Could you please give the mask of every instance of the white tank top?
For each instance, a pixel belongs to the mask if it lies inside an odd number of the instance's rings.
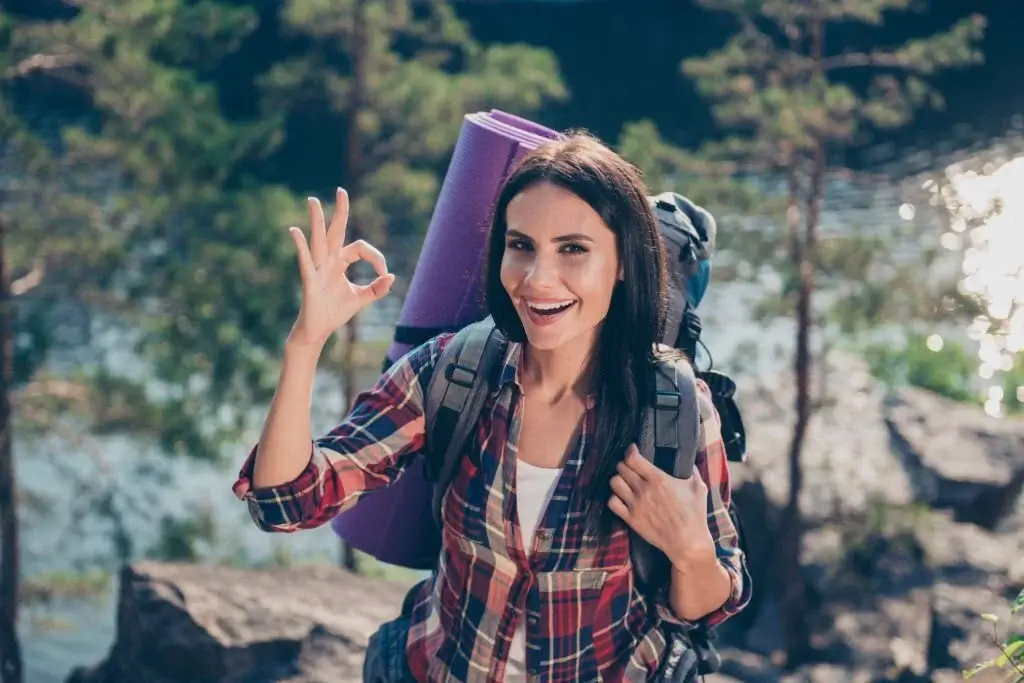
[[[561,468],[544,468],[535,466],[518,459],[516,484],[517,502],[517,510],[525,551],[530,554],[534,537],[542,515],[550,500],[562,471]],[[525,614],[520,619],[511,644],[509,665],[506,669],[505,683],[526,683],[525,667]]]

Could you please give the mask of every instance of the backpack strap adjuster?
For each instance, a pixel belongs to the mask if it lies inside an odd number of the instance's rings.
[[[452,362],[444,369],[445,379],[451,383],[469,389],[473,387],[476,377],[477,372],[475,368]]]
[[[657,390],[655,405],[658,409],[671,410],[678,410],[681,404],[682,399],[678,392]]]

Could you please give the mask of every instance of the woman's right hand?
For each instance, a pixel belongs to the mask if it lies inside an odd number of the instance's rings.
[[[322,206],[316,198],[309,198],[311,230],[309,244],[301,228],[291,226],[289,230],[296,246],[302,286],[302,300],[299,314],[288,340],[304,345],[324,345],[334,331],[346,324],[365,306],[386,296],[396,276],[388,273],[384,255],[362,239],[346,245],[345,236],[349,214],[349,200],[346,192],[339,187],[335,210],[328,228]],[[358,260],[364,260],[371,264],[378,277],[368,285],[357,285],[347,278],[347,269]]]

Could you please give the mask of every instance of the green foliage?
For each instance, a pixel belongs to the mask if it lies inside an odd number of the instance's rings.
[[[566,94],[551,53],[519,45],[478,46],[446,2],[290,2],[280,8],[286,36],[310,43],[259,76],[263,107],[253,119],[229,118],[222,107],[223,96],[209,79],[257,28],[258,16],[251,8],[220,1],[115,0],[83,4],[69,21],[17,22],[0,12],[0,32],[9,49],[3,53],[1,87],[39,76],[88,97],[90,115],[63,125],[58,139],[47,140],[30,129],[42,129],[33,113],[0,109],[0,131],[8,133],[0,157],[7,178],[27,179],[0,197],[15,274],[45,273],[36,286],[19,298],[19,379],[34,402],[36,423],[47,424],[41,409],[64,410],[98,422],[99,429],[151,436],[168,451],[212,459],[223,442],[240,434],[252,406],[264,403],[272,393],[281,339],[298,312],[296,262],[286,227],[307,223],[305,202],[290,189],[253,175],[278,150],[292,121],[311,106],[327,107],[338,129],[354,119],[357,133],[339,149],[324,148],[319,154],[338,159],[339,176],[323,178],[320,190],[345,180],[348,158],[360,160],[361,181],[354,195],[354,225],[372,239],[395,238],[402,248],[422,236],[439,186],[438,170],[456,140],[465,112],[494,106],[525,113]],[[39,374],[54,353],[93,346],[115,348],[108,358],[92,358],[71,376],[59,376],[73,396],[43,397],[40,390],[58,385]],[[354,101],[352,64],[359,62],[366,79],[358,102]],[[361,42],[352,41],[357,8],[366,22]]]
[[[1024,683],[1024,635],[1020,623],[1020,615],[1024,609],[1024,590],[1022,590],[1010,605],[1005,637],[999,637],[999,625],[1002,620],[998,615],[988,613],[980,615],[982,620],[991,624],[991,640],[999,652],[997,656],[962,672],[964,680],[969,680],[983,671],[995,670],[1003,673],[1004,680],[1016,683]]]
[[[1024,414],[1024,353],[1018,353],[1013,368],[1004,374],[1002,387],[1004,395],[1003,403],[1007,413],[1016,414]]]
[[[873,375],[891,387],[906,385],[919,387],[957,401],[978,403],[977,392],[973,390],[972,383],[976,375],[976,360],[962,345],[946,339],[938,351],[929,348],[926,336],[919,334],[909,334],[904,345],[900,347],[886,344],[875,344],[867,347],[864,354]]]
[[[551,52],[522,45],[478,46],[466,28],[446,0],[384,2],[380,0],[290,0],[280,14],[288,33],[310,42],[302,53],[275,65],[261,78],[264,111],[299,117],[307,108],[324,108],[350,128],[344,149],[327,149],[324,153],[337,158],[337,176],[323,179],[323,186],[333,188],[331,181],[346,185],[353,197],[352,223],[360,233],[384,249],[388,242],[406,246],[422,237],[441,181],[436,171],[451,151],[461,127],[463,114],[483,108],[499,108],[529,115],[543,105],[568,96]],[[399,259],[408,248],[388,252],[399,272],[411,271],[412,261]]]
[[[111,576],[108,571],[94,569],[81,572],[58,571],[37,575],[26,579],[21,586],[21,601],[35,606],[48,605],[61,600],[101,597],[107,593],[110,587]]]
[[[186,562],[198,562],[208,553],[208,549],[215,543],[217,534],[216,519],[210,509],[206,508],[180,519],[166,515],[161,518],[159,541],[147,554],[149,557],[163,561]]]
[[[46,153],[46,174],[23,175],[25,182],[5,192],[6,237],[15,272],[42,272],[38,284],[18,298],[17,313],[22,331],[16,365],[26,400],[16,407],[22,423],[47,424],[46,411],[71,411],[106,432],[119,431],[151,436],[168,450],[209,458],[215,455],[221,438],[235,432],[200,427],[209,398],[244,403],[258,395],[256,358],[245,342],[271,338],[257,326],[269,316],[259,294],[279,293],[291,280],[283,273],[274,281],[250,265],[255,260],[264,269],[288,261],[279,245],[264,237],[273,223],[301,203],[275,188],[228,185],[241,165],[272,150],[280,122],[268,117],[252,122],[229,121],[221,112],[218,92],[202,78],[256,26],[254,12],[211,2],[187,3],[118,0],[84,6],[71,20],[20,24],[10,34],[8,81],[39,75],[89,96],[93,115],[64,125],[57,140],[34,137]],[[89,348],[112,348],[109,358],[95,357],[72,373],[60,372],[59,382],[39,374],[54,353]],[[247,295],[215,309],[194,291],[222,275]],[[34,158],[13,148],[2,159],[10,170],[25,168]],[[16,122],[23,128],[47,129],[31,109]],[[139,357],[154,364],[156,373],[125,371]],[[255,328],[239,342],[239,324]],[[63,394],[44,396],[46,387],[63,387]],[[234,341],[242,348],[237,357],[226,349]],[[94,346],[98,330],[104,339]]]
[[[907,0],[869,0],[838,3],[831,0],[815,0],[799,4],[778,0],[754,3],[731,0],[702,0],[700,4],[710,10],[727,12],[735,17],[740,28],[724,47],[705,56],[686,60],[681,67],[713,105],[713,113],[723,127],[751,129],[747,150],[741,150],[746,158],[755,157],[768,167],[788,163],[793,153],[812,150],[817,141],[850,142],[867,126],[889,128],[905,125],[921,105],[941,106],[941,98],[926,78],[946,69],[978,63],[983,58],[977,46],[985,29],[985,19],[977,14],[958,22],[947,31],[892,47],[874,47],[860,51],[846,44],[838,55],[826,52],[827,29],[838,23],[881,25],[887,13],[908,9]],[[855,71],[873,74],[868,89],[859,91],[844,76]]]

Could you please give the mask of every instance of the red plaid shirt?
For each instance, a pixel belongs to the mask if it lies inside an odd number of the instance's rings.
[[[503,680],[513,633],[524,618],[529,680],[556,683],[646,681],[656,670],[665,647],[664,622],[679,622],[667,604],[651,604],[634,583],[627,529],[619,528],[606,543],[595,544],[584,538],[582,507],[577,483],[593,431],[588,412],[580,438],[564,467],[551,500],[540,521],[531,554],[525,552],[516,512],[516,442],[523,410],[523,395],[517,372],[522,347],[510,343],[497,391],[488,400],[469,446],[480,458],[465,458],[443,504],[443,548],[434,581],[425,583],[413,609],[407,651],[410,668],[418,681],[494,682]],[[424,391],[439,355],[451,335],[443,335],[402,357],[370,390],[361,394],[344,422],[312,445],[309,466],[293,483],[255,491],[250,485],[255,447],[244,464],[233,491],[248,504],[252,518],[262,530],[284,532],[316,527],[356,504],[361,497],[396,480],[424,447]],[[709,487],[708,522],[718,547],[718,557],[732,578],[733,591],[724,606],[701,620],[714,626],[744,607],[750,599],[750,581],[727,508],[730,497],[729,474],[717,418],[703,423],[703,447],[697,457],[697,469]]]

